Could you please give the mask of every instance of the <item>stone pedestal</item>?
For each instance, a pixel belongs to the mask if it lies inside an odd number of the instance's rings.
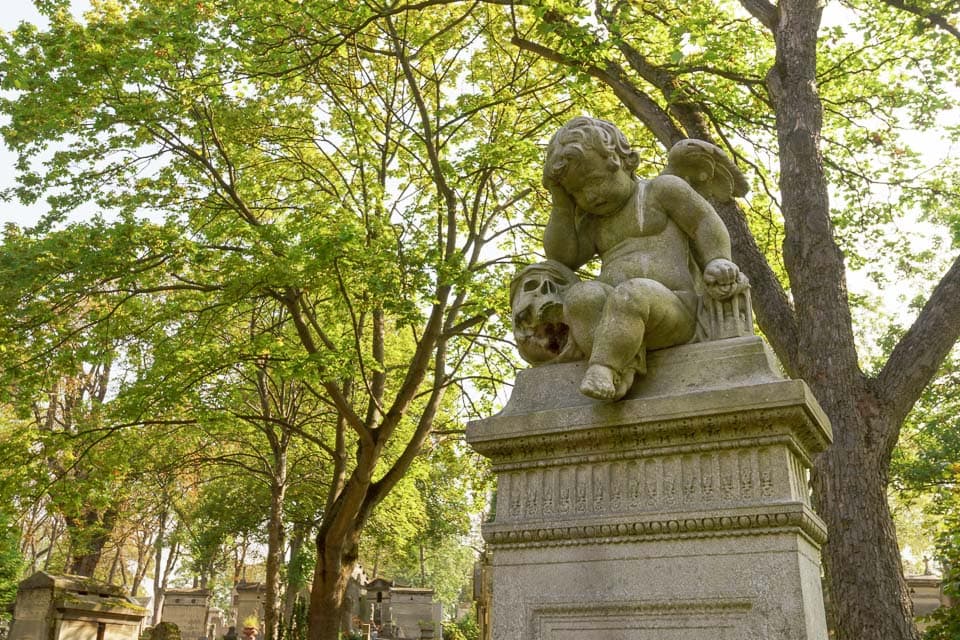
[[[809,456],[824,449],[831,439],[828,421],[803,382],[783,379],[761,339],[745,337],[678,347],[648,354],[648,372],[621,402],[602,404],[578,393],[585,363],[552,365],[521,371],[509,403],[499,415],[469,424],[466,436],[472,447],[492,460],[498,483],[496,508],[483,530],[493,564],[492,638],[505,640],[827,640],[820,581],[819,549],[825,538],[825,527],[810,507],[808,484]]]

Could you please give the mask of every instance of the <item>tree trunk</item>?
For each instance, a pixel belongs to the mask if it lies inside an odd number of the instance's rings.
[[[372,580],[377,578],[379,574],[379,565],[382,548],[379,544],[376,549],[372,571],[370,578]]]
[[[137,537],[137,567],[132,579],[131,587],[129,592],[132,597],[137,597],[140,586],[149,568],[149,559],[151,544],[146,535],[141,532]]]
[[[108,572],[107,581],[109,584],[113,584],[115,576],[119,566],[122,552],[122,545],[118,545],[116,552],[111,563],[110,568]]]
[[[120,586],[124,589],[126,589],[129,583],[125,562],[121,559],[119,563],[119,569],[121,582]]]
[[[425,557],[424,544],[422,538],[419,541],[419,562],[420,582],[419,587],[426,587],[425,564]]]
[[[271,501],[268,525],[268,545],[266,561],[266,590],[264,608],[264,631],[266,640],[273,640],[278,637],[279,621],[280,568],[282,563],[285,546],[283,512],[286,488],[286,455],[278,455],[276,462],[275,475],[271,490]]]
[[[829,539],[823,553],[836,640],[917,640],[908,597],[901,571],[898,547],[886,499],[887,467],[894,434],[859,367],[852,327],[842,254],[834,239],[826,179],[819,147],[823,112],[816,86],[817,39],[822,7],[816,0],[782,0],[777,6],[777,18],[771,24],[776,44],[776,63],[767,76],[768,89],[775,107],[781,170],[780,182],[785,230],[784,261],[790,280],[799,331],[796,358],[789,371],[805,379],[833,424],[834,444],[815,461],[814,488],[819,510],[827,525]]]
[[[166,501],[162,507],[159,515],[157,529],[157,534],[155,542],[153,611],[152,624],[155,625],[160,622],[162,612],[164,595],[162,586],[163,568],[162,558],[167,518]]]
[[[92,577],[99,563],[100,553],[85,553],[80,555],[75,555],[68,570],[68,573],[79,576]]]
[[[889,429],[874,397],[866,387],[852,388],[819,385],[813,392],[832,420],[835,440],[832,446],[817,458],[812,479],[817,510],[828,526],[828,543],[822,549],[830,604],[828,615],[837,640],[916,640],[919,636],[912,619],[912,606],[903,574],[899,549],[887,499],[889,452],[885,452],[884,438],[877,437]]]
[[[54,554],[54,550],[59,540],[65,531],[66,527],[65,522],[62,527],[60,525],[62,518],[54,517],[51,524],[50,542],[45,552],[45,557],[43,565],[43,570],[49,572],[51,568],[51,564]]]
[[[235,550],[234,563],[233,582],[234,586],[242,582],[246,582],[246,556],[249,545],[249,541],[245,533]]]
[[[289,569],[286,576],[288,576],[283,605],[282,623],[288,627],[291,625],[296,601],[304,583],[301,579],[303,576],[297,575],[295,577]],[[290,557],[291,561],[297,560],[301,553],[307,538],[308,532],[308,528],[304,525],[294,525],[290,541]]]
[[[80,518],[65,518],[70,536],[73,555],[68,572],[75,575],[92,577],[98,565],[105,547],[112,533],[114,524],[118,515],[116,510],[108,509],[102,516],[99,512],[91,510],[85,511]]]
[[[354,532],[347,537],[355,540],[328,541],[320,534],[317,540],[317,561],[311,591],[308,618],[308,640],[339,640],[344,613],[344,598],[356,562],[358,549],[356,541],[358,535]]]
[[[161,564],[163,547],[159,545],[159,537],[158,535],[157,562],[157,580],[154,588],[155,596],[154,610],[155,612],[154,625],[162,619],[162,614],[165,598],[165,592],[177,561],[179,555],[180,547],[176,534],[179,528],[179,525],[173,529],[173,535],[170,536],[173,541],[169,547],[166,562]]]

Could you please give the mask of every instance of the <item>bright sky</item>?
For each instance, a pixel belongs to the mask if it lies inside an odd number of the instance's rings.
[[[23,21],[38,22],[39,17],[32,3],[28,0],[9,0],[0,14],[0,28],[4,31],[10,31]],[[0,225],[11,221],[26,226],[36,220],[38,214],[26,207],[14,202],[0,203]],[[0,141],[0,189],[14,185],[13,166],[16,160],[15,156]]]
[[[31,0],[3,0],[3,6],[0,12],[0,30],[10,31],[16,28],[21,22],[26,21],[42,25],[47,24],[39,14]],[[46,210],[42,202],[29,208],[16,202],[0,202],[0,229],[6,222],[14,222],[22,226],[29,226],[35,223]],[[0,190],[15,185],[13,168],[16,161],[15,155],[8,150],[0,140]],[[72,0],[74,14],[79,16],[90,7],[89,0]]]
[[[0,13],[0,30],[10,31],[23,21],[33,22],[41,25],[45,24],[31,0],[3,0],[3,9]],[[46,210],[45,202],[41,201],[34,205],[27,207],[16,202],[0,202],[0,229],[6,222],[13,222],[23,226],[29,226],[35,223]],[[0,190],[15,185],[13,171],[15,157],[0,140]],[[824,18],[825,23],[841,23],[849,19],[836,2],[830,2]],[[90,0],[72,0],[73,13],[79,17],[90,8]],[[932,140],[925,148],[932,150],[943,146]],[[938,155],[945,155],[940,148]],[[860,289],[862,284],[854,287]]]

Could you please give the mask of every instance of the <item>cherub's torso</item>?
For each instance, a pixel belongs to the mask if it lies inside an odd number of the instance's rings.
[[[614,286],[632,278],[648,278],[659,282],[677,293],[694,291],[694,277],[691,271],[690,240],[665,211],[647,196],[648,181],[639,181],[635,194],[619,212],[609,216],[588,215],[582,222],[582,231],[590,232],[597,253],[601,258],[601,269],[600,280]]]

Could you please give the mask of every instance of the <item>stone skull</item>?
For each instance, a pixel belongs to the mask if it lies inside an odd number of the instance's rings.
[[[527,266],[518,272],[511,282],[511,310],[513,329],[519,353],[523,359],[534,365],[543,364],[557,359],[563,352],[571,347],[569,328],[564,320],[563,307],[563,296],[566,289],[579,280],[575,273],[559,262],[550,260]]]

